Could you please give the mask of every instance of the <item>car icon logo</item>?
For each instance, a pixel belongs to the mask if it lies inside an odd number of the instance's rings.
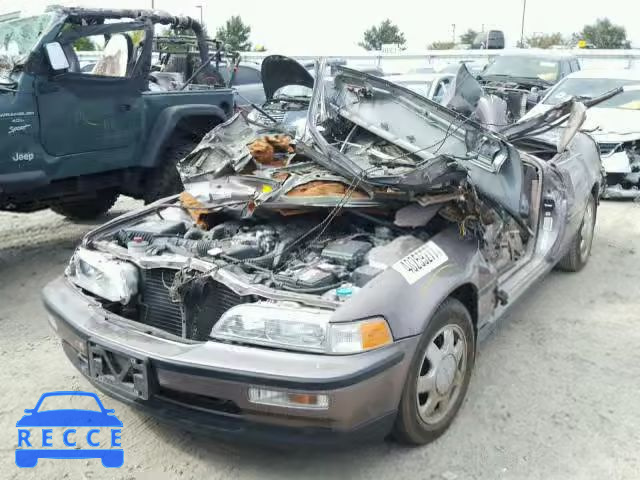
[[[56,391],[43,394],[33,409],[25,409],[25,415],[15,424],[18,429],[18,446],[15,453],[15,463],[20,468],[34,468],[40,458],[59,459],[83,459],[100,458],[104,468],[120,468],[124,462],[124,453],[121,443],[122,422],[115,416],[113,409],[106,409],[95,393],[79,391]],[[53,404],[67,406],[71,405],[73,397],[78,397],[91,408],[48,408]],[[86,440],[87,448],[79,447]]]

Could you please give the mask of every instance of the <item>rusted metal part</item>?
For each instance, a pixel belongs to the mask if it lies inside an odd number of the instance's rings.
[[[205,229],[209,228],[207,218],[211,212],[211,210],[207,208],[195,197],[190,192],[185,191],[180,194],[180,202],[183,208],[187,210],[198,226]]]
[[[356,190],[350,191],[348,186],[346,184],[337,182],[314,181],[296,187],[287,192],[286,196],[310,197],[333,196],[339,196],[350,195],[351,198],[369,198],[364,192]]]
[[[268,166],[283,166],[287,164],[289,159],[288,156],[295,151],[291,141],[291,137],[284,135],[272,135],[258,138],[249,145],[249,150],[253,158],[260,164]]]

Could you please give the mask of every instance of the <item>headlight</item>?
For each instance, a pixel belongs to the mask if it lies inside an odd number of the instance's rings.
[[[354,322],[336,323],[329,322],[332,312],[325,310],[290,306],[290,304],[256,303],[237,306],[227,311],[214,326],[211,333],[212,338],[228,340],[287,349],[324,353],[345,354],[356,353],[380,347],[392,343],[393,339],[386,321],[382,316]]]
[[[70,280],[78,286],[104,299],[115,302],[128,303],[138,290],[138,272],[136,267],[129,263],[99,252],[79,248],[72,258],[66,273]]]

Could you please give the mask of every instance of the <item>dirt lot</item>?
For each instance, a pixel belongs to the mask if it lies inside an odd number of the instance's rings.
[[[105,470],[98,460],[42,460],[34,470],[19,470],[13,462],[17,438],[15,423],[44,391],[92,388],[70,365],[49,328],[40,299],[41,287],[62,272],[75,245],[91,224],[75,225],[49,211],[26,215],[0,213],[0,429],[0,478],[233,478],[244,479],[289,478],[468,479],[637,479],[640,475],[640,225],[640,206],[632,203],[606,203],[601,206],[592,260],[584,271],[577,275],[554,273],[525,297],[494,335],[482,345],[468,396],[459,416],[447,434],[431,446],[411,449],[389,442],[337,451],[296,452],[227,444],[221,441],[205,440],[160,424],[110,399],[103,398],[124,423],[125,466],[118,470]],[[120,200],[112,216],[134,206],[135,202]]]

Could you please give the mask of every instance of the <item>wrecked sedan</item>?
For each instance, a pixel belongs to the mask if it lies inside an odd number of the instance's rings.
[[[478,343],[529,287],[557,265],[572,271],[580,270],[589,258],[601,178],[598,150],[592,139],[576,131],[584,117],[584,106],[570,99],[539,117],[494,134],[481,123],[474,109],[483,102],[458,83],[445,107],[383,79],[341,67],[331,84],[315,82],[305,134],[296,142],[288,133],[252,123],[240,114],[213,130],[179,166],[186,191],[114,220],[89,233],[74,254],[64,276],[50,283],[43,292],[51,323],[72,363],[100,390],[195,431],[300,443],[383,436],[391,432],[402,441],[417,445],[432,441],[447,429],[465,399]]]

